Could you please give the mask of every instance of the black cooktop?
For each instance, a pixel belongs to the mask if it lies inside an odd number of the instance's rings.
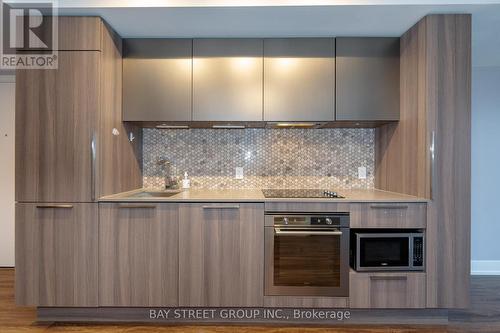
[[[329,190],[315,189],[262,189],[265,198],[345,198],[334,191]]]

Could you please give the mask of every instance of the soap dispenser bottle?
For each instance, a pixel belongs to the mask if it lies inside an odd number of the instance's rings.
[[[186,171],[184,174],[184,179],[182,181],[182,188],[185,189],[189,189],[190,187],[190,179],[188,178],[188,174]]]

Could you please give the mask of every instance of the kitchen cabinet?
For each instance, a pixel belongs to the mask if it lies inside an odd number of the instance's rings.
[[[221,204],[197,203],[187,204],[179,204],[179,306],[262,306],[264,290],[264,208],[263,204],[253,203],[225,203]]]
[[[429,15],[417,23],[401,37],[401,119],[399,123],[381,126],[376,131],[375,186],[380,189],[428,198],[426,239],[427,243],[426,271],[427,281],[427,306],[431,308],[464,308],[470,304],[470,290],[471,168],[471,16],[466,14],[446,15]]]
[[[335,95],[335,38],[286,38],[284,39],[264,39],[264,121],[334,121]]]
[[[62,42],[71,40],[67,33],[77,41],[89,35],[93,26],[93,36],[99,36],[98,51],[86,50],[90,48],[97,48],[95,41],[78,44],[62,44],[72,50],[58,51],[58,68],[54,70],[29,70],[21,69],[16,71],[16,202],[91,202],[101,196],[134,189],[142,186],[141,164],[139,154],[141,146],[141,133],[136,127],[123,125],[121,114],[122,77],[121,40],[98,18],[98,25],[93,19],[59,18],[67,29],[60,38]],[[134,140],[130,141],[132,133]]]
[[[344,37],[336,39],[336,121],[394,121],[399,120],[400,94],[400,66],[399,61],[400,55],[399,38],[375,38]]]
[[[124,39],[123,80],[123,121],[191,121],[192,117],[191,101],[192,97],[192,40],[188,39]]]
[[[426,278],[425,273],[360,273],[351,271],[350,276],[350,308],[425,308],[426,304]]]
[[[94,174],[92,143],[94,139],[94,125],[97,116],[95,112],[99,107],[99,91],[100,51],[67,52],[59,51],[57,70],[17,70],[16,75],[16,201],[47,202],[91,202],[94,194],[92,181]]]
[[[99,209],[99,306],[176,306],[178,298],[178,204],[162,203],[101,203]]]
[[[15,272],[16,304],[26,306],[62,306],[66,307],[85,306],[97,306],[98,300],[98,223],[97,204],[90,203],[68,204],[52,204],[24,203],[16,205],[16,268]]]
[[[57,44],[49,44],[49,50],[68,51],[102,51],[102,34],[104,34],[106,29],[103,26],[101,18],[96,16],[57,16]],[[43,22],[44,24],[36,29],[36,33],[44,40],[50,40],[52,37],[52,16],[43,16]]]
[[[426,203],[350,203],[350,224],[351,228],[426,228]]]
[[[262,121],[263,53],[263,39],[194,39],[193,44],[193,121]]]

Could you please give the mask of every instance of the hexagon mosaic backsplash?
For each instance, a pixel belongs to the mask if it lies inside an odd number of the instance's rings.
[[[164,186],[164,166],[158,164],[158,160],[166,159],[172,162],[172,175],[182,176],[186,170],[191,180],[191,188],[218,189],[307,188],[342,189],[360,188],[369,189],[374,187],[374,129],[213,129],[197,129],[179,130],[143,129],[143,159],[144,187],[160,189]],[[367,179],[358,179],[358,169],[361,165],[367,167]],[[235,179],[235,167],[244,167],[244,179]]]

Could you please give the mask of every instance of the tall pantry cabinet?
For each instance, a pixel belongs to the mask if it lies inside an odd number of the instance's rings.
[[[98,211],[96,199],[101,196],[142,187],[142,180],[139,156],[141,136],[137,129],[124,127],[121,120],[122,40],[98,17],[59,17],[59,35],[58,68],[54,70],[17,70],[16,75],[16,300],[19,305],[54,306],[97,306],[97,285]]]

